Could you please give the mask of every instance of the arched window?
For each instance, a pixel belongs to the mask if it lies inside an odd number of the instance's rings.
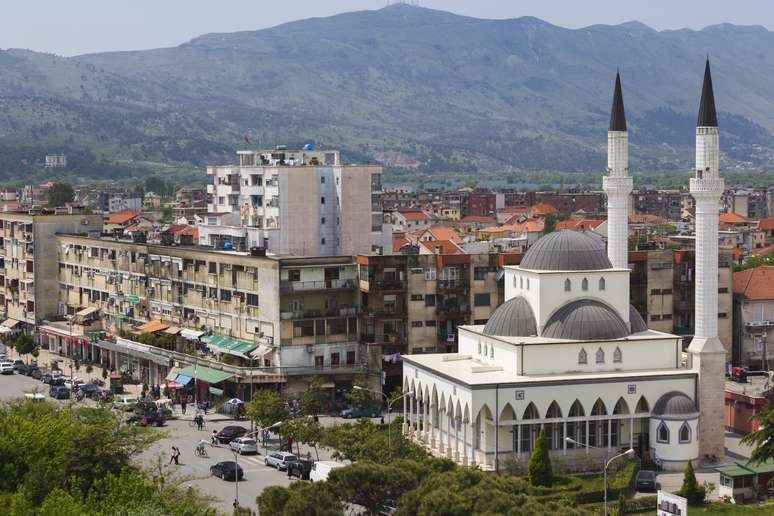
[[[564,290],[566,291],[570,291],[571,289],[571,280],[568,278],[567,278],[564,283]]]
[[[601,291],[605,290],[606,284],[604,277],[601,277],[599,280],[599,290]]]
[[[481,342],[478,342],[478,354],[481,355],[482,351],[482,349]]]
[[[583,364],[587,364],[587,355],[586,350],[582,348],[579,353],[578,358],[578,363],[579,365]]]
[[[622,361],[622,353],[621,348],[617,347],[614,351],[613,360],[614,363],[621,363]]]
[[[494,359],[494,346],[491,346],[490,349],[490,358],[493,359]]]
[[[662,420],[657,427],[657,442],[667,444],[669,443],[669,430],[666,424]]]
[[[587,278],[583,278],[582,283],[582,289],[583,291],[587,291],[588,289],[588,280]]]
[[[524,285],[524,278],[522,277],[520,277],[520,289],[523,289]]]
[[[601,347],[599,348],[596,353],[596,363],[604,363],[605,361],[605,354]]]
[[[527,278],[526,283],[526,289],[529,290],[530,288],[530,282],[529,278]]]
[[[679,431],[679,443],[689,443],[691,440],[691,430],[690,426],[687,422],[683,422],[683,423]]]

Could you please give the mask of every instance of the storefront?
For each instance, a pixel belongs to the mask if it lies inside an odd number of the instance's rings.
[[[208,401],[212,403],[227,396],[233,397],[236,395],[235,390],[235,385],[228,381],[234,378],[234,374],[229,372],[198,365],[194,365],[180,369],[177,376],[174,381],[176,384],[184,386],[185,390],[190,390],[191,394],[195,396],[195,401]]]
[[[104,353],[104,363],[112,370],[130,374],[133,377],[149,385],[163,385],[170,369],[170,358],[163,350],[118,337],[115,342],[111,341],[101,340],[95,343]]]

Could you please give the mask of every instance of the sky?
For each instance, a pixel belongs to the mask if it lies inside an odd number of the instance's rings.
[[[379,9],[390,3],[386,0],[2,0],[0,11],[0,48],[22,48],[68,56],[94,52],[143,49],[174,46],[206,33],[261,29],[304,18],[328,16],[356,10]],[[658,30],[685,28],[700,29],[706,26],[725,22],[744,25],[762,25],[770,29],[774,28],[774,2],[768,0],[418,0],[420,6],[482,18],[513,18],[523,16],[534,16],[563,27],[576,28],[594,24],[616,24],[636,19]]]

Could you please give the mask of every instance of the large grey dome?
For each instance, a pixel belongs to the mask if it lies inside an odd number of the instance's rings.
[[[637,333],[649,330],[644,320],[638,310],[632,305],[630,305],[629,319],[630,321],[631,333]]]
[[[577,340],[611,340],[625,337],[630,334],[626,324],[614,310],[599,301],[588,299],[581,299],[569,303],[563,306],[552,315],[543,329],[541,336],[551,338]]]
[[[684,416],[698,413],[698,409],[694,401],[685,394],[678,391],[670,391],[659,398],[653,407],[652,414],[658,416]]]
[[[533,336],[537,335],[537,326],[535,317],[531,307],[524,297],[518,296],[509,300],[496,309],[487,322],[483,330],[483,334],[494,336],[507,336],[511,337],[520,336]]]
[[[521,269],[542,270],[564,270],[569,271],[610,269],[612,265],[607,256],[605,246],[601,238],[584,232],[562,230],[542,237],[527,251],[520,264]]]

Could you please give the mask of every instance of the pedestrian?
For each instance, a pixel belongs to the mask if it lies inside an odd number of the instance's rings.
[[[175,460],[176,462],[176,447],[174,446],[172,446],[170,454],[170,457],[169,464],[172,464]]]
[[[196,421],[199,432],[203,430],[204,422],[203,416],[200,414],[199,413],[196,417]]]
[[[212,446],[218,446],[217,431],[215,430],[214,429],[211,435],[211,440]]]
[[[176,466],[177,465],[179,465],[179,460],[181,452],[180,452],[179,448],[175,447],[175,454],[174,458]]]
[[[186,413],[186,408],[187,402],[184,396],[181,400],[181,410],[183,415],[187,414]]]

